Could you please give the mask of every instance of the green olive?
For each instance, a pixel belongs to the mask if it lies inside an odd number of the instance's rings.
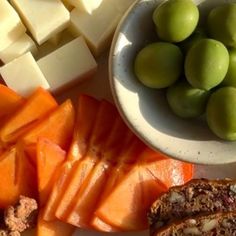
[[[228,71],[225,78],[224,79],[222,83],[222,85],[227,86],[231,86],[236,87],[236,49],[230,49],[229,52],[229,66]]]
[[[217,136],[223,139],[227,140],[232,141],[236,140],[236,88],[232,87],[224,87],[219,89],[210,96],[207,106],[206,115],[207,113],[207,121],[210,128]]]
[[[134,67],[135,73],[140,82],[141,82],[146,86],[152,88],[164,88],[169,86],[175,82],[179,77],[182,71],[183,65],[183,57],[180,49],[176,45],[169,43],[161,42],[157,42],[159,43],[154,43],[147,46],[140,51],[137,56],[135,60]]]
[[[191,35],[198,23],[199,17],[199,12],[197,7],[192,0],[169,0],[158,6],[155,10],[153,14],[153,20],[156,26],[157,33],[160,38],[167,41],[172,42],[178,42],[182,41]]]
[[[209,92],[201,89],[194,88],[186,82],[181,81],[175,84],[168,88],[167,93],[167,100],[170,107],[175,114],[183,118],[192,118],[197,117],[201,115],[205,112],[206,103],[209,96]]]
[[[188,52],[185,61],[185,75],[188,81],[192,86],[200,89],[209,90],[221,83],[226,75],[228,69],[229,63],[229,56],[227,48],[220,42],[212,39],[202,39],[192,46]]]
[[[193,32],[194,33],[189,36],[191,37],[189,37],[180,43],[179,45],[182,50],[184,54],[188,54],[187,53],[193,45],[202,39],[206,38],[206,35],[203,29],[199,28],[198,28]]]
[[[236,45],[236,32],[235,28],[236,22],[236,4],[234,3],[229,3],[221,6],[219,6],[211,10],[208,16],[207,22],[208,28],[209,33],[211,37],[222,42],[223,43],[227,46],[230,46],[235,47]]]

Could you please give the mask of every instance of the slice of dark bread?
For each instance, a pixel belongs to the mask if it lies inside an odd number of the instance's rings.
[[[216,180],[196,179],[192,180],[184,185],[170,188],[168,192],[165,193],[156,200],[151,207],[148,217],[149,222],[150,226],[151,235],[158,229],[169,224],[173,221],[187,217],[199,215],[200,214],[217,212],[236,211],[236,180],[231,180],[227,179],[223,180]]]
[[[190,236],[194,235],[205,236],[236,236],[236,212],[225,212],[223,213],[213,213],[206,215],[198,216],[194,217],[190,217],[181,221],[174,222],[168,226],[154,232],[153,236]]]

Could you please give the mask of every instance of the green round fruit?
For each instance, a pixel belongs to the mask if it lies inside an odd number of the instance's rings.
[[[225,78],[224,79],[222,83],[222,85],[227,86],[231,86],[236,87],[236,49],[230,49],[229,52],[229,66],[228,71]]]
[[[170,107],[175,114],[180,117],[185,118],[192,118],[197,117],[203,114],[205,111],[207,100],[209,96],[209,92],[201,89],[194,88],[186,82],[181,81],[175,84],[168,88],[167,93],[167,100]]]
[[[135,60],[134,67],[135,73],[138,79],[146,86],[152,88],[164,88],[169,86],[173,84],[179,77],[182,71],[183,65],[183,56],[180,49],[175,45],[170,43],[158,42],[159,43],[154,43],[147,46],[140,51],[137,56]]]
[[[214,133],[219,137],[226,140],[232,141],[236,140],[236,88],[232,87],[224,87],[219,89],[210,96],[207,106],[207,113],[206,111],[208,125],[213,132]]]
[[[220,42],[212,39],[203,39],[192,46],[187,55],[185,61],[185,75],[188,81],[192,86],[200,89],[209,90],[221,83],[226,75],[228,69],[229,63],[229,56],[227,48]]]
[[[192,0],[169,0],[158,6],[155,10],[153,14],[153,20],[156,26],[157,33],[160,38],[167,41],[172,42],[178,42],[182,41],[191,35],[198,23],[199,17],[199,12],[197,7]]]
[[[205,33],[201,28],[197,28],[193,33],[192,35],[180,43],[179,45],[184,54],[188,54],[187,53],[193,45],[202,39],[206,38],[206,34]]]
[[[211,10],[208,16],[207,22],[208,28],[209,33],[211,37],[222,42],[223,43],[227,46],[230,46],[235,47],[236,45],[236,32],[235,28],[236,22],[236,4],[234,3],[230,3],[215,8]]]

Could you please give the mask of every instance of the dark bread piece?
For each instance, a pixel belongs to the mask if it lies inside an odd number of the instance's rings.
[[[184,185],[170,188],[168,192],[165,193],[155,201],[151,207],[148,217],[149,222],[150,226],[151,235],[158,229],[169,224],[173,221],[187,217],[195,216],[201,214],[206,214],[215,212],[219,212],[236,211],[236,180],[224,179],[226,180],[216,180],[196,179],[190,181]]]
[[[158,230],[152,235],[157,236],[188,236],[192,235],[207,236],[235,236],[236,234],[236,212],[225,212],[223,213],[211,213],[211,214],[188,218],[182,221],[172,223],[172,224],[160,230]]]

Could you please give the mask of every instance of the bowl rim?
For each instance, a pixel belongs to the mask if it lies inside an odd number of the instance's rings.
[[[189,159],[188,158],[168,153],[165,152],[160,146],[156,145],[154,145],[152,141],[147,138],[143,133],[138,131],[135,126],[130,119],[126,114],[119,99],[119,97],[116,91],[116,82],[114,78],[114,57],[116,57],[114,54],[117,44],[121,29],[122,29],[128,19],[129,15],[131,15],[133,10],[135,10],[138,5],[143,2],[147,1],[149,0],[136,0],[129,8],[123,16],[118,25],[115,31],[112,41],[109,54],[108,68],[109,80],[110,87],[112,94],[113,98],[119,113],[121,116],[123,120],[135,135],[141,139],[145,144],[155,151],[158,151],[171,158],[177,160],[190,163],[204,165],[222,165],[234,163],[236,162],[236,158],[235,160],[229,159],[225,160],[223,157],[221,161],[214,161],[214,159],[210,161],[208,158],[202,160],[202,159],[195,158]]]

